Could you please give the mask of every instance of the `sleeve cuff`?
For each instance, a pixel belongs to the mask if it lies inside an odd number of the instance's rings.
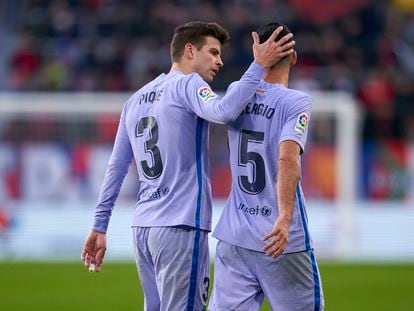
[[[109,223],[98,220],[95,220],[94,224],[92,229],[95,231],[106,234],[108,226],[108,224]]]
[[[265,72],[265,68],[258,64],[254,62],[249,66],[249,67],[246,72],[248,72],[253,75],[260,79],[262,78]]]

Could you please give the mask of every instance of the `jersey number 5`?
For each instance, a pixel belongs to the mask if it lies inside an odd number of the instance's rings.
[[[158,124],[155,117],[150,116],[144,117],[137,123],[136,128],[136,137],[144,137],[144,129],[147,128],[149,129],[149,139],[145,141],[144,150],[145,148],[145,153],[149,153],[151,157],[152,161],[152,166],[148,165],[148,161],[142,161],[140,162],[144,175],[149,179],[153,179],[158,178],[161,174],[163,170],[163,166],[160,154],[160,150],[156,144],[158,141]]]
[[[253,195],[262,192],[265,187],[266,182],[265,179],[265,165],[263,157],[259,153],[251,151],[248,151],[248,143],[257,143],[262,144],[264,140],[264,132],[259,132],[247,130],[241,130],[239,138],[239,143],[238,166],[247,167],[248,162],[253,166],[252,175],[252,182],[250,182],[248,176],[244,175],[238,176],[238,183],[241,190],[249,194]]]

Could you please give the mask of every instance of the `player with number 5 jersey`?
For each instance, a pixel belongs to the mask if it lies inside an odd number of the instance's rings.
[[[267,70],[254,95],[246,98],[247,104],[238,118],[229,125],[228,134],[232,180],[231,192],[213,234],[219,241],[217,245],[215,263],[215,280],[209,310],[259,310],[265,295],[273,310],[288,311],[318,311],[323,309],[323,300],[321,283],[308,228],[305,199],[300,181],[300,155],[304,153],[311,114],[311,97],[305,93],[288,88],[289,68],[296,63],[297,56],[295,52]],[[273,23],[260,27],[257,31],[262,42],[268,39],[270,35],[281,24]],[[283,36],[290,32],[287,27],[283,26]]]
[[[273,41],[281,29],[275,31],[271,39],[259,45],[257,34],[253,34],[254,41],[253,45],[254,61],[237,83],[221,98],[207,84],[212,81],[223,65],[221,58],[221,47],[229,38],[228,32],[215,23],[193,22],[177,27],[171,45],[172,66],[169,73],[161,74],[136,92],[126,103],[122,111],[113,150],[105,176],[95,214],[93,230],[87,238],[82,256],[86,266],[94,262],[99,270],[105,245],[104,238],[115,201],[131,161],[135,160],[139,177],[139,186],[135,211],[132,223],[136,262],[145,297],[144,310],[202,310],[207,301],[209,284],[209,256],[207,235],[211,228],[212,208],[208,156],[208,132],[209,122],[228,123],[237,117],[246,104],[242,100],[253,95],[266,69],[283,57],[292,53],[292,43],[284,44],[290,36],[277,42]]]

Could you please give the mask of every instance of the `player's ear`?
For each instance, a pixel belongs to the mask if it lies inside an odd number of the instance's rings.
[[[194,52],[195,46],[190,43],[187,43],[184,47],[184,51],[183,55],[185,58],[190,59],[190,60],[194,58]]]
[[[294,66],[296,64],[297,60],[297,53],[298,52],[294,51],[291,56],[290,59],[290,67]]]

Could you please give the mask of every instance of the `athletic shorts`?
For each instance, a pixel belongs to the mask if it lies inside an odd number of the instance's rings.
[[[312,250],[295,253],[283,254],[275,258],[267,256],[262,252],[250,250],[219,241],[217,245],[214,267],[214,285],[208,310],[221,311],[235,310],[240,311],[250,311],[259,310],[265,295],[273,311],[319,311],[324,309],[322,286],[316,261]]]
[[[163,310],[174,311],[192,310],[199,311],[205,309],[208,296],[210,264],[208,245],[208,232],[191,228],[171,227],[133,227],[133,234],[135,255],[139,276],[144,293],[144,310],[149,311]]]

